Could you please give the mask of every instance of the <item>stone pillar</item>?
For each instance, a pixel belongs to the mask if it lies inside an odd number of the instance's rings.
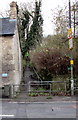
[[[17,19],[17,6],[16,1],[15,3],[14,1],[10,3],[10,19]]]

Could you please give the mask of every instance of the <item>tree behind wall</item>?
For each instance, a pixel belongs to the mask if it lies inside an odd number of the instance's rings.
[[[20,39],[22,54],[24,58],[26,52],[30,50],[31,48],[36,46],[37,43],[38,45],[41,41],[43,35],[42,34],[42,30],[43,20],[41,14],[41,1],[38,2],[37,0],[35,3],[35,8],[33,13],[35,14],[33,16],[32,13],[31,14],[27,8],[22,11],[22,15],[19,19],[19,25]],[[31,22],[31,17],[32,19],[32,24],[31,24],[30,20]]]
[[[43,19],[41,15],[41,1],[38,2],[37,0],[35,3],[35,8],[33,20],[33,24],[31,26],[30,31],[28,37],[29,45],[30,47],[34,46],[35,47],[38,43],[39,45],[42,39],[42,35],[43,37],[42,32]]]
[[[20,39],[21,49],[23,57],[24,57],[24,56],[26,52],[29,48],[27,40],[28,38],[28,34],[30,22],[30,15],[29,11],[25,8],[26,9],[22,10],[22,16],[21,17],[19,16],[18,18],[19,22],[18,20],[19,32],[20,34],[19,35]]]

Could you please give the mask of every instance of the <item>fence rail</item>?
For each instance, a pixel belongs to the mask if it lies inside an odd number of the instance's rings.
[[[27,94],[28,96],[28,94],[33,92],[34,93],[41,93],[39,92],[44,93],[49,93],[51,95],[53,93],[59,93],[64,92],[62,93],[68,94],[69,92],[67,88],[68,86],[68,81],[29,81],[28,83],[24,84],[14,84],[9,86],[9,90],[7,85],[6,91],[7,90],[6,92],[8,92],[9,96],[13,97],[17,95],[18,92],[19,94],[22,93],[22,92]],[[77,92],[78,91],[78,87],[76,86],[74,86],[74,93],[76,91]],[[38,88],[45,88],[40,90],[41,89]]]
[[[22,91],[26,93],[32,93],[30,92],[38,93],[42,92],[43,93],[49,93],[50,95],[54,92],[62,92],[62,90],[65,94],[67,89],[66,88],[66,81],[30,81],[26,84],[22,84],[18,85],[19,84],[13,85],[12,84],[13,89],[12,90],[13,95],[11,96],[15,96],[17,92],[21,92],[19,91],[23,92]],[[57,84],[61,83],[65,85],[63,85],[63,90],[58,88],[57,90],[53,90],[52,86],[53,84],[54,83],[59,83]],[[37,89],[40,88],[45,88],[47,89],[39,90]],[[48,90],[47,88],[48,86]]]

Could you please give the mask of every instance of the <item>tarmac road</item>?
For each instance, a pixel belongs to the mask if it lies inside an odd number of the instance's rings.
[[[2,104],[2,113],[0,109],[0,117],[5,118],[76,118],[76,101],[61,101],[45,102],[21,102],[3,101]],[[0,107],[1,109],[1,105]]]

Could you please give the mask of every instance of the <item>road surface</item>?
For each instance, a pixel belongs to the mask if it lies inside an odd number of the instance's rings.
[[[2,108],[2,112],[1,113],[1,109],[0,112],[0,117],[5,118],[76,118],[76,101],[61,101],[45,102],[19,102],[3,101],[2,103],[2,107],[0,105],[0,108]]]

